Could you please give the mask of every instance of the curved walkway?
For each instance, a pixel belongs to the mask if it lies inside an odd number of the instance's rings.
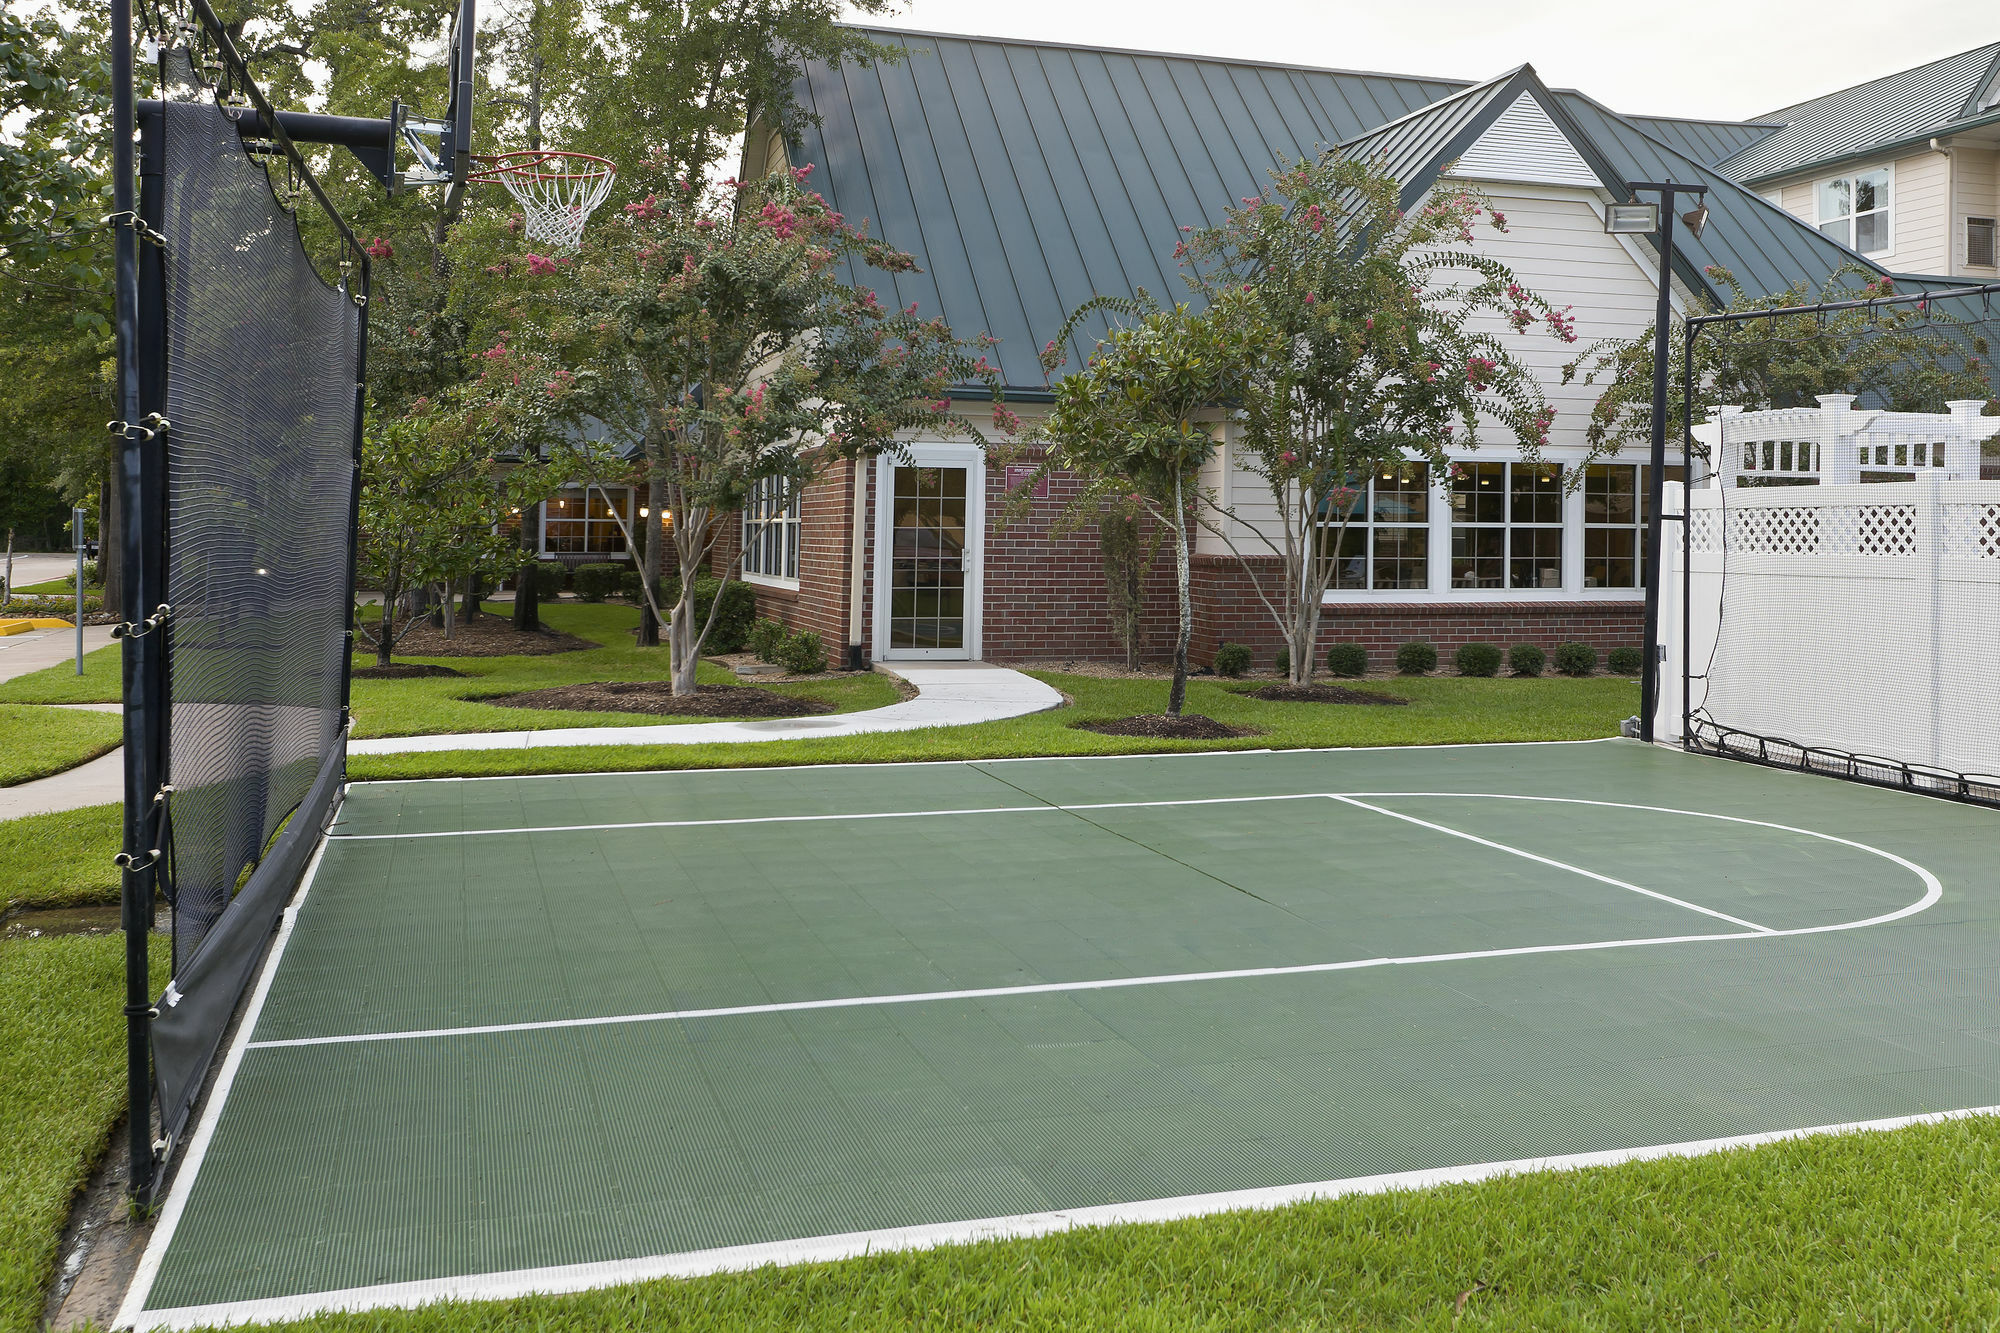
[[[366,755],[455,750],[531,748],[590,745],[739,743],[844,736],[974,724],[1007,719],[1055,708],[1064,702],[1057,690],[1021,672],[980,662],[898,663],[891,672],[919,690],[919,697],[877,709],[821,717],[645,726],[591,727],[375,738],[349,741],[349,754]]]

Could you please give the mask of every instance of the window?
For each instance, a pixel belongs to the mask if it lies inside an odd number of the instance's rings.
[[[626,487],[565,488],[543,505],[543,554],[583,554],[624,556],[628,549],[618,519],[622,517],[629,526],[633,513],[631,489]]]
[[[1563,485],[1561,464],[1479,462],[1454,465],[1450,496],[1452,528],[1451,576],[1453,588],[1561,589],[1562,584],[1563,526]]]
[[[1344,513],[1336,513],[1331,500],[1322,506],[1320,537],[1323,553],[1330,544],[1338,543],[1336,567],[1330,587],[1337,589],[1422,589],[1428,586],[1428,533],[1430,486],[1428,465],[1417,463],[1382,469],[1363,483],[1355,484]]]
[[[1884,253],[1891,249],[1891,209],[1892,173],[1888,167],[1819,182],[1818,193],[1818,229],[1862,254]]]
[[[1634,588],[1643,586],[1643,563],[1648,515],[1646,486],[1647,468],[1639,465],[1604,464],[1587,466],[1584,482],[1584,587]],[[1685,471],[1677,466],[1665,469],[1666,480],[1681,481]]]
[[[1966,222],[1966,262],[1967,266],[1996,267],[1996,219],[1988,217],[1967,217]]]
[[[796,583],[799,577],[800,518],[797,494],[789,492],[787,479],[780,477],[767,477],[756,482],[742,513],[743,571],[746,578]]]

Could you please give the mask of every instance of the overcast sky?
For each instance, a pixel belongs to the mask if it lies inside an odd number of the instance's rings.
[[[1742,118],[2000,39],[2000,8],[1988,0],[1671,0],[1666,4],[1571,0],[1033,0],[906,0],[904,11],[885,25],[938,31],[1202,54],[1385,72],[1485,79],[1527,61],[1553,86],[1578,88],[1625,113]]]

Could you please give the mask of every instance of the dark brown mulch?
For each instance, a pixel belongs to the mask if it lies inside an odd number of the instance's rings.
[[[1277,683],[1239,692],[1246,697],[1271,702],[1304,702],[1355,705],[1407,705],[1410,701],[1400,697],[1330,685],[1295,686],[1288,683]]]
[[[388,665],[356,666],[351,673],[355,679],[401,679],[443,677],[463,678],[464,673],[446,666],[430,664],[392,662]]]
[[[600,711],[728,718],[783,718],[824,714],[834,712],[834,706],[822,700],[796,697],[750,686],[700,685],[694,695],[675,697],[668,681],[591,682],[502,695],[478,697],[477,701],[506,707]]]
[[[1076,728],[1106,735],[1166,739],[1196,739],[1205,740],[1239,738],[1260,734],[1256,729],[1232,727],[1201,714],[1185,714],[1177,718],[1163,714],[1134,716],[1102,722],[1073,724]]]
[[[442,629],[425,622],[416,625],[396,643],[394,652],[401,656],[446,657],[540,656],[596,648],[602,646],[584,638],[543,627],[540,631],[516,632],[509,616],[486,614],[457,623],[452,641],[445,640]]]

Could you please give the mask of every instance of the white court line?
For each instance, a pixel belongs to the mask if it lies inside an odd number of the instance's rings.
[[[143,1253],[114,1322],[114,1328],[132,1328],[139,1319],[181,1218],[249,1045],[248,1038],[258,1022],[302,906],[312,888],[327,845],[323,838],[303,877],[300,890],[282,915],[281,925],[238,1028],[238,1036],[230,1048],[181,1162],[175,1169],[161,1217]]]
[[[1551,867],[1558,868],[1607,885],[1642,895],[1762,933],[1773,933],[1771,928],[1681,899],[1505,844],[1365,802],[1350,796],[1332,795],[1330,799]]]
[[[515,1023],[280,1039],[249,1043],[251,1049],[334,1045],[682,1021],[815,1010],[981,999],[1310,974],[1542,954],[1577,953],[1705,941],[1784,938],[1858,929],[1884,924],[1926,910],[1942,897],[1942,883],[1926,869],[1892,852],[1833,835],[1749,818],[1619,802],[1537,797],[1528,799],[1679,815],[1756,826],[1823,840],[1879,856],[1912,872],[1927,889],[1919,900],[1900,909],[1860,921],[1778,930],[1754,925],[1742,932],[1594,941],[1270,967],[946,991],[876,995]],[[1455,792],[1359,793],[1371,797],[1457,797],[1469,799],[1515,799],[1507,795]],[[1596,879],[1601,877],[1555,861],[1547,863]],[[1607,880],[1608,884],[1658,896],[1619,881]],[[1531,856],[1499,844],[1487,844],[1504,851]],[[1705,913],[1693,903],[1669,900]],[[1314,796],[1348,799],[1330,792]],[[1430,825],[1450,834],[1458,831]]]
[[[1169,1222],[1233,1211],[1264,1211],[1314,1201],[1434,1188],[1539,1172],[1575,1170],[1709,1154],[1834,1134],[1881,1132],[1999,1114],[2000,1107],[1989,1106],[1656,1145],[1412,1171],[1287,1186],[1252,1189],[753,1244],[676,1254],[366,1286],[293,1296],[151,1311],[121,1310],[117,1327],[151,1330],[304,1319],[318,1314],[388,1308],[415,1308],[442,1301],[498,1300],[579,1292],[651,1280],[681,1278],[990,1241],[1032,1238],[1086,1228]]]

